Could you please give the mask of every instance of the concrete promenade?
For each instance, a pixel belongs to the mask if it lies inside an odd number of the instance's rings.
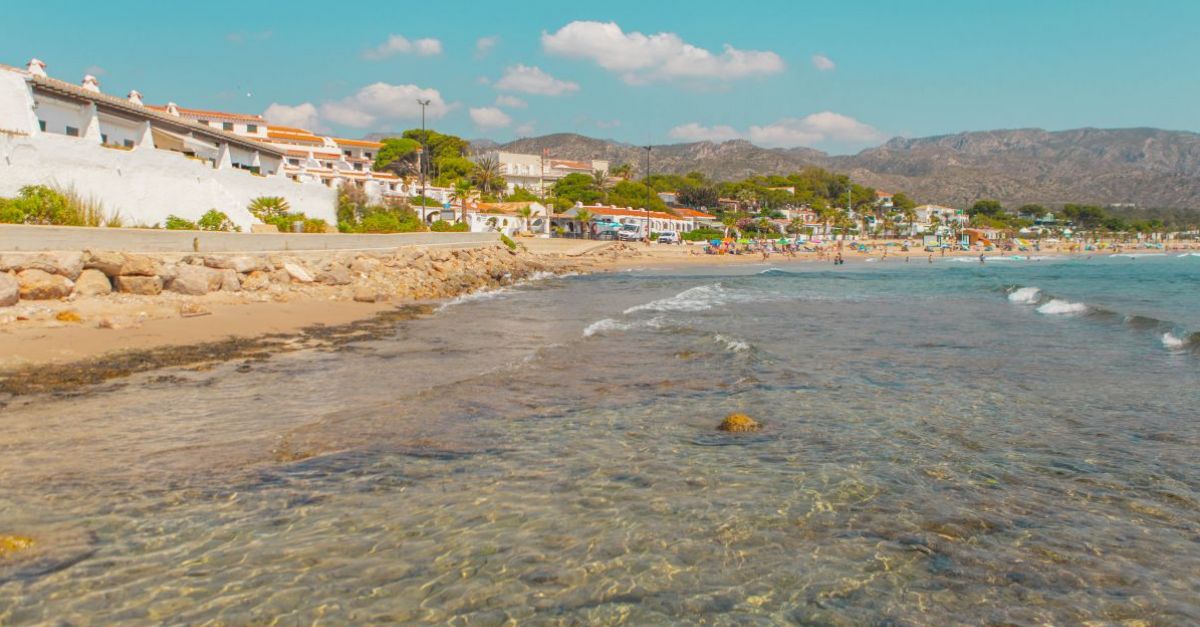
[[[472,248],[496,244],[500,241],[498,233],[438,233],[430,232],[387,234],[331,234],[241,233],[114,228],[41,226],[0,224],[0,252],[106,250],[139,253],[241,253],[264,252],[392,249],[413,246],[455,249]]]

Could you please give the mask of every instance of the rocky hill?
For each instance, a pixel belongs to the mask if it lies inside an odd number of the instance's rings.
[[[722,143],[707,142],[654,146],[651,155],[652,171],[679,173],[699,171],[719,180],[739,179],[754,174],[787,173],[812,164],[849,174],[867,184],[882,189],[907,191],[921,201],[964,206],[981,198],[995,198],[1010,206],[1031,202],[1053,205],[1070,201],[1103,204],[1132,203],[1141,206],[1200,208],[1200,134],[1156,129],[1086,129],[1052,132],[1036,129],[987,131],[914,139],[898,138],[852,156],[832,156],[813,149],[765,149],[739,139]],[[645,148],[573,134],[554,134],[501,144],[501,149],[535,154],[548,147],[552,156],[569,159],[604,158],[614,163],[635,163],[640,174],[645,162]]]

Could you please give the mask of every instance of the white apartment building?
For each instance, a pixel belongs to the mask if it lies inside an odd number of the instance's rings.
[[[245,208],[253,199],[262,196],[283,196],[293,209],[333,223],[335,192],[326,186],[301,184],[287,176],[286,151],[246,136],[248,127],[240,134],[225,130],[223,118],[220,127],[186,118],[170,105],[163,110],[146,106],[137,90],[124,98],[102,93],[99,80],[89,75],[78,85],[48,77],[45,64],[34,58],[25,69],[0,65],[0,196],[13,196],[26,185],[45,185],[71,189],[85,197],[100,201],[108,212],[119,212],[125,224],[153,224],[162,222],[170,213],[193,221],[212,208],[224,211],[237,225],[247,228],[256,221]]]
[[[496,159],[500,166],[500,173],[506,180],[508,193],[512,193],[518,187],[539,195],[547,193],[554,183],[569,174],[576,173],[591,175],[597,171],[608,172],[610,163],[606,160],[576,161],[550,158],[543,155],[526,154],[501,151],[492,151],[476,157],[490,156]]]

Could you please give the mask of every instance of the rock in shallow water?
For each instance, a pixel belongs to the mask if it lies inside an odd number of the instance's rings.
[[[34,540],[28,537],[15,535],[8,535],[0,534],[0,558],[4,558],[6,555],[27,549],[33,546]]]
[[[739,413],[730,413],[717,428],[719,431],[734,432],[750,432],[760,430],[762,425],[746,414]]]

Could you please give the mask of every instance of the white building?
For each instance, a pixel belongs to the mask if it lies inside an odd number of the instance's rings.
[[[545,156],[499,151],[493,151],[476,156],[477,160],[485,156],[494,157],[500,166],[500,173],[506,180],[508,193],[512,193],[518,187],[539,195],[549,191],[555,182],[572,173],[591,175],[596,171],[609,172],[609,162],[604,160],[576,161],[550,158]]]
[[[550,232],[550,223],[547,207],[537,202],[507,202],[505,203],[481,203],[469,204],[467,214],[468,224],[471,232],[500,232],[511,237],[519,233],[527,232],[547,238]],[[526,218],[519,212],[527,206],[530,210],[530,217]]]
[[[253,199],[264,195],[285,197],[294,211],[335,223],[335,191],[325,186],[300,183],[286,176],[285,151],[224,129],[193,121],[171,111],[144,106],[141,94],[133,90],[125,99],[103,93],[96,77],[85,76],[80,86],[48,77],[43,62],[33,59],[24,70],[0,64],[0,196],[13,196],[26,185],[45,185],[71,189],[84,197],[99,201],[110,214],[119,212],[124,224],[157,224],[171,214],[193,221],[214,207],[226,213],[237,225],[247,228],[256,221],[246,208]]]

